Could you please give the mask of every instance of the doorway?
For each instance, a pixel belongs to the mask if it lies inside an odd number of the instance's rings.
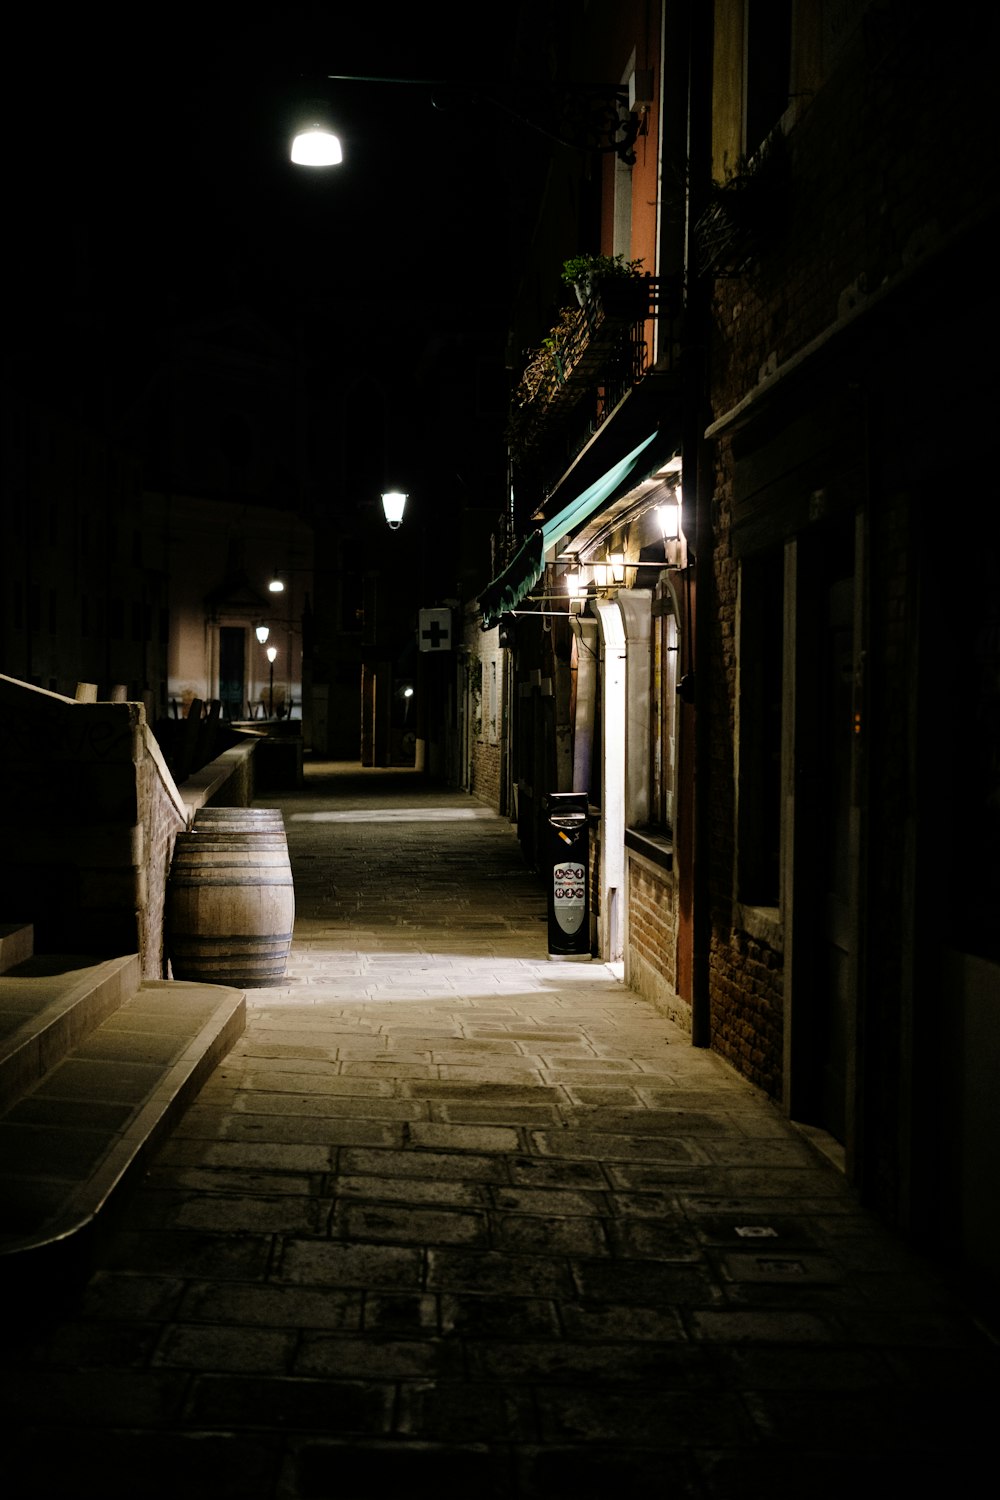
[[[794,1118],[818,1126],[843,1145],[848,1146],[855,1071],[855,1039],[857,1024],[859,821],[854,791],[858,725],[855,719],[859,626],[853,533],[837,527],[837,534],[796,542],[796,554],[793,866],[791,886],[790,1039],[789,1109]]]
[[[219,694],[222,716],[230,720],[244,718],[247,710],[245,666],[246,650],[246,627],[221,626],[219,632]]]

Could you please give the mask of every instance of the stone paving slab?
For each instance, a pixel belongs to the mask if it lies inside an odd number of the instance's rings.
[[[280,797],[297,885],[296,933],[285,984],[248,994],[248,1029],[159,1154],[97,1273],[69,1315],[8,1351],[0,1365],[0,1399],[33,1466],[20,1494],[239,1496],[239,1500],[344,1500],[383,1492],[503,1500],[621,1495],[736,1500],[840,1496],[847,1484],[947,1482],[949,1494],[969,1492],[990,1449],[1000,1358],[946,1279],[862,1210],[834,1168],[773,1106],[625,986],[614,967],[548,961],[540,884],[523,867],[512,829],[465,795],[428,789],[416,775],[309,765],[303,790]],[[407,879],[408,902],[382,900],[381,884]]]

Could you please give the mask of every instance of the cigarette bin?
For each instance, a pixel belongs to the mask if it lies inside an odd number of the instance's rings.
[[[588,798],[586,793],[549,793],[547,799],[546,876],[548,888],[548,949],[550,957],[590,957],[589,884],[589,839],[587,815]]]

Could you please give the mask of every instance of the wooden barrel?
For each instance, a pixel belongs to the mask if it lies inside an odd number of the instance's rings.
[[[194,832],[177,834],[167,893],[167,946],[174,978],[254,988],[279,982],[285,971],[294,925],[294,891],[285,835],[237,830],[228,833]]]
[[[200,808],[195,815],[193,828],[195,832],[266,832],[284,834],[283,813],[278,809],[220,808]]]

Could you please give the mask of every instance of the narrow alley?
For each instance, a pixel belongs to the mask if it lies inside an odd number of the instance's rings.
[[[387,1493],[416,1497],[689,1496],[705,1500],[839,1495],[860,1479],[966,1494],[977,1481],[1000,1391],[999,1353],[931,1269],[861,1210],[836,1169],[770,1104],[714,1055],[697,1049],[605,964],[547,959],[544,886],[524,864],[511,826],[465,793],[432,788],[417,773],[311,764],[303,789],[257,803],[282,808],[295,880],[296,935],[285,981],[248,993],[247,1030],[166,1142],[70,1314],[9,1344],[1,1372],[10,1500],[64,1496],[346,1500]]]

